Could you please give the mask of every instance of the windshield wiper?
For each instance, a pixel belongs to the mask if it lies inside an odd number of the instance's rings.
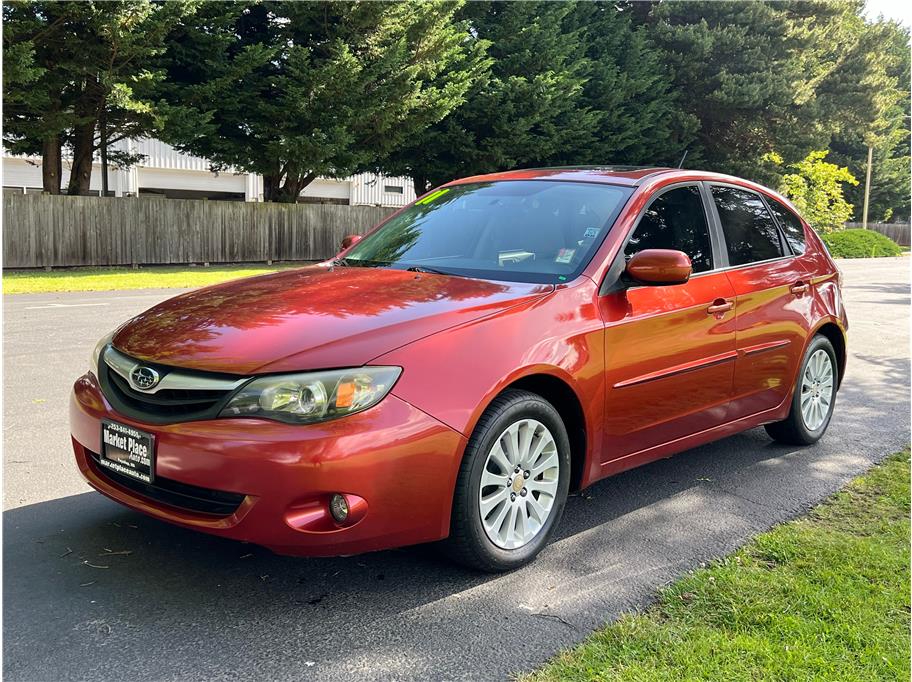
[[[373,268],[388,267],[390,263],[383,261],[373,261],[343,257],[335,259],[330,263],[334,266]]]
[[[445,275],[449,276],[453,276],[453,273],[440,270],[432,268],[421,266],[411,266],[405,269],[411,272],[427,273]]]

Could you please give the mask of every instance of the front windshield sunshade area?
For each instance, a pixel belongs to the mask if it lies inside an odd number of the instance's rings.
[[[632,190],[624,187],[604,184],[557,181],[527,180],[463,184],[440,189],[424,197],[359,242],[339,261],[339,265],[423,270],[465,276],[512,281],[555,283],[573,278],[585,267],[611,227]]]

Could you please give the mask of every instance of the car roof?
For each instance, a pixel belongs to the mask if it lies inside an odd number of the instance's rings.
[[[608,166],[583,166],[532,168],[515,170],[474,176],[460,179],[448,184],[460,184],[472,182],[518,180],[540,180],[545,179],[556,180],[598,182],[618,185],[635,186],[641,183],[647,177],[679,171],[671,168],[612,165]]]
[[[672,180],[679,178],[683,180],[711,180],[751,185],[755,184],[740,178],[704,171],[655,166],[639,166],[608,165],[604,166],[581,166],[530,168],[467,177],[452,181],[449,185],[480,182],[519,180],[556,180],[600,183],[635,187],[655,179]]]
[[[631,187],[652,186],[657,183],[662,186],[677,182],[694,182],[703,181],[732,184],[759,192],[775,199],[800,215],[790,200],[774,190],[744,178],[707,171],[654,166],[639,166],[607,165],[605,166],[581,166],[553,167],[522,169],[467,177],[452,181],[443,186],[450,186],[468,183],[519,180],[551,180],[599,183]]]

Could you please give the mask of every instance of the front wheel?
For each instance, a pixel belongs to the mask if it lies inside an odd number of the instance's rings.
[[[822,437],[830,422],[835,404],[837,382],[838,378],[836,356],[831,342],[825,336],[817,335],[812,340],[804,357],[795,388],[789,416],[783,421],[766,425],[767,433],[776,440],[787,444],[806,445],[814,443]]]
[[[536,394],[510,389],[496,398],[482,416],[468,443],[456,485],[450,535],[446,544],[451,556],[464,565],[492,572],[511,570],[530,562],[545,545],[561,517],[567,496],[570,474],[570,448],[566,429],[558,413],[551,404]]]

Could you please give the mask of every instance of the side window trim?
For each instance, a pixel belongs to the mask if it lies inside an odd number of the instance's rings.
[[[726,242],[719,215],[711,193],[710,183],[702,180],[699,185],[709,228],[715,266],[711,271],[727,269],[730,267]]]
[[[716,227],[717,235],[724,253],[724,267],[716,269],[730,270],[748,268],[767,263],[796,257],[785,239],[778,222],[769,207],[763,193],[737,184],[714,181],[704,181],[703,184],[710,199],[712,220]],[[727,243],[721,225],[721,220],[715,203],[712,199],[711,190],[712,186],[729,187],[754,194],[759,195],[771,218],[779,236],[780,243],[783,247],[783,255],[777,257],[735,266],[731,266],[728,259]]]
[[[663,187],[654,193],[637,215],[633,225],[623,240],[613,261],[606,271],[599,289],[600,296],[617,290],[617,285],[620,280],[623,269],[620,264],[625,262],[625,250],[640,224],[643,217],[653,203],[666,193],[673,190],[688,187],[696,187],[700,192],[712,250],[713,266],[710,270],[695,274],[694,277],[706,274],[710,274],[720,270],[720,255],[725,251],[724,244],[719,242],[707,202],[707,191],[702,181],[680,181]],[[724,260],[727,266],[727,254]]]

